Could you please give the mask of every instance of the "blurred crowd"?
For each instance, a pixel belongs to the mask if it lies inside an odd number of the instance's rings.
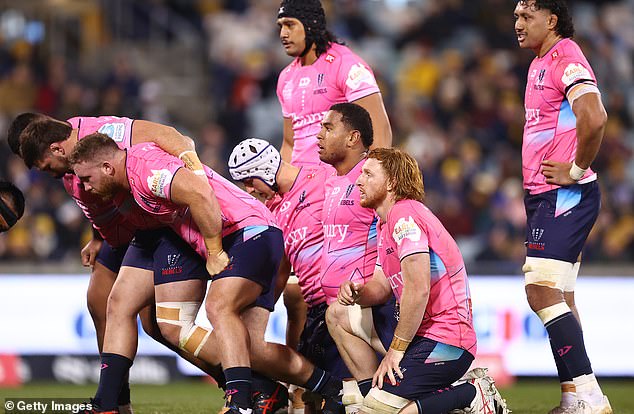
[[[521,177],[521,141],[524,118],[523,97],[527,69],[534,55],[518,48],[513,29],[513,2],[502,0],[469,1],[465,0],[324,0],[329,28],[370,64],[379,82],[393,128],[394,142],[416,157],[423,171],[427,203],[458,241],[468,264],[494,263],[497,271],[515,271],[523,260],[525,218]],[[278,0],[201,0],[197,1],[157,0],[152,2],[127,2],[135,6],[134,15],[143,16],[144,8],[159,8],[189,21],[205,47],[205,76],[209,103],[207,121],[198,125],[189,124],[157,99],[157,80],[144,78],[123,54],[97,76],[63,54],[41,53],[46,43],[35,45],[23,40],[0,39],[0,128],[4,131],[14,115],[27,111],[43,112],[62,119],[79,115],[120,115],[169,123],[196,140],[202,161],[224,173],[227,154],[235,143],[250,135],[281,142],[282,117],[275,91],[278,72],[291,60],[284,54],[277,36],[276,16]],[[597,76],[609,119],[602,149],[593,166],[600,176],[603,198],[601,214],[584,251],[584,261],[619,263],[634,262],[634,72],[634,0],[616,1],[571,1],[576,29],[575,40],[580,43]],[[22,161],[11,154],[4,139],[0,144],[0,174],[16,183],[26,193],[28,214],[11,232],[0,236],[0,258],[18,261],[78,260],[80,247],[90,236],[89,226],[59,182],[24,168]],[[149,35],[141,30],[124,40],[111,36],[109,41],[146,42]]]

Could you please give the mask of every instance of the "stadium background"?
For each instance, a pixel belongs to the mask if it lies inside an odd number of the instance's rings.
[[[414,0],[324,0],[329,28],[370,64],[379,82],[393,128],[394,142],[416,157],[423,171],[428,204],[459,242],[475,287],[482,292],[480,312],[474,299],[480,338],[492,364],[519,375],[555,375],[543,331],[523,300],[521,272],[525,218],[522,199],[520,155],[523,120],[523,90],[532,52],[518,49],[513,30],[513,0]],[[77,115],[118,115],[170,124],[195,139],[202,161],[225,174],[227,156],[234,144],[250,135],[281,142],[282,117],[275,93],[278,72],[290,61],[280,45],[275,22],[278,0],[0,0],[0,130],[5,131],[12,117],[24,111],[38,111],[63,119]],[[87,271],[79,265],[79,251],[90,236],[89,225],[59,182],[25,168],[21,160],[12,155],[3,136],[0,145],[0,176],[15,182],[26,194],[28,212],[9,233],[0,235],[0,369],[0,384],[41,378],[73,382],[94,381],[94,333],[84,303]],[[570,1],[575,19],[576,37],[597,75],[609,120],[600,154],[592,167],[599,173],[603,194],[601,213],[584,251],[583,275],[594,276],[578,286],[578,296],[592,360],[605,360],[604,375],[634,377],[634,362],[622,363],[619,352],[605,353],[611,343],[633,343],[634,335],[627,303],[634,293],[634,242],[634,24],[634,0],[615,1]],[[172,358],[148,340],[141,339],[142,354],[158,357],[138,363],[140,381],[163,382],[183,375]],[[548,365],[531,372],[515,369],[506,352],[511,349],[521,361],[536,346]],[[281,339],[285,317],[281,311],[274,319],[269,336]]]

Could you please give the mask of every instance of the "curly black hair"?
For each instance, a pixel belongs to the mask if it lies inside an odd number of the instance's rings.
[[[532,6],[538,10],[549,10],[550,12],[558,17],[557,24],[555,28],[555,33],[563,38],[572,38],[574,34],[574,27],[572,17],[567,4],[566,0],[520,0],[520,4],[524,6]]]

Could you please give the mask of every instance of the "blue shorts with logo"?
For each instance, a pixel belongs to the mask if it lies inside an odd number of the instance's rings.
[[[230,264],[224,271],[213,277],[213,280],[228,277],[238,277],[247,279],[255,282],[262,286],[262,292],[254,305],[273,311],[275,304],[275,284],[283,252],[283,237],[280,229],[267,226],[250,226],[223,237],[223,248],[230,258]]]
[[[554,259],[573,263],[577,261],[589,234],[598,216],[601,199],[599,187],[596,180],[590,183],[573,185],[534,195],[527,194],[524,200],[527,218],[527,233],[526,238],[527,256]]]
[[[419,336],[415,336],[406,351],[399,365],[404,379],[397,378],[397,385],[391,385],[389,378],[385,376],[382,390],[409,400],[417,399],[447,387],[459,379],[466,373],[475,357],[467,351],[454,346],[445,344]]]
[[[113,247],[108,243],[104,240],[98,253],[95,260],[107,268],[114,273],[118,273],[124,259],[128,246],[128,245],[123,246],[116,248]]]
[[[192,247],[170,229],[160,228],[162,229],[137,231],[131,243],[125,256],[123,265],[131,267],[153,270],[155,285],[180,281],[197,279],[204,280],[209,280],[205,261],[194,251]]]

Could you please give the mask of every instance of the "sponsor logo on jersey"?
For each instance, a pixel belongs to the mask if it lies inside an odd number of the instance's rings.
[[[108,123],[101,126],[98,130],[98,132],[107,135],[116,142],[122,142],[125,138],[125,123]]]
[[[151,170],[152,176],[147,178],[147,183],[151,193],[158,197],[163,198],[168,198],[168,195],[166,189],[172,181],[173,175],[169,170],[165,169],[159,170]]]
[[[329,63],[333,63],[335,59],[335,56],[331,54],[328,54],[325,59],[325,61]]]
[[[369,69],[364,66],[360,63],[354,65],[350,68],[346,82],[346,85],[351,89],[356,90],[364,83],[371,85],[377,85],[372,74]]]
[[[323,119],[327,111],[322,112],[309,114],[302,116],[297,116],[293,113],[293,128],[296,129],[301,128],[307,125],[310,125],[320,123]]]
[[[398,220],[394,228],[392,236],[399,246],[400,246],[404,239],[408,239],[414,242],[420,241],[421,236],[422,232],[411,216],[409,216],[408,219],[403,218],[403,217]]]
[[[537,125],[540,121],[540,109],[536,109],[526,108],[525,112],[525,116],[526,122],[532,126]]]
[[[591,81],[592,77],[589,71],[582,64],[578,63],[570,63],[564,71],[561,79],[564,84],[568,86],[580,80],[587,79]]]
[[[285,245],[292,245],[301,241],[305,240],[308,232],[308,227],[301,227],[301,228],[291,231],[285,239]]]
[[[311,82],[311,81],[309,77],[302,77],[299,82],[299,87],[302,88],[306,88]]]
[[[327,224],[323,225],[324,235],[325,238],[338,238],[338,242],[342,243],[345,239],[349,225],[333,224]]]

